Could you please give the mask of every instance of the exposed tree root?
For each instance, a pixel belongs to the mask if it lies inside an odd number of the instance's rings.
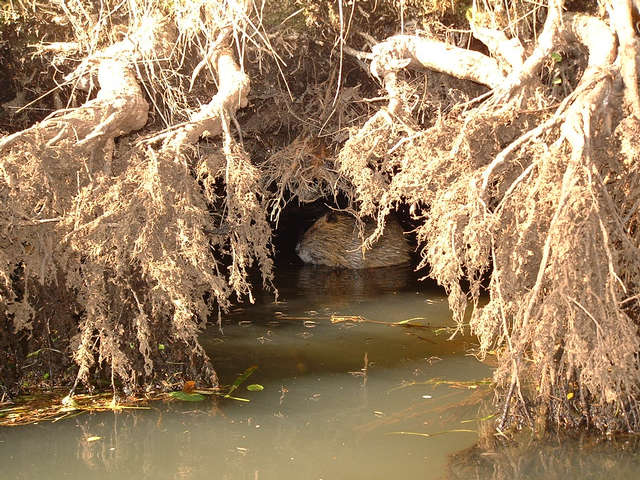
[[[420,263],[446,288],[454,318],[462,330],[467,306],[474,306],[469,327],[478,336],[482,354],[495,350],[499,364],[494,376],[501,413],[497,428],[521,424],[594,427],[604,431],[640,430],[639,385],[640,246],[637,233],[640,225],[638,47],[631,16],[636,0],[607,1],[602,14],[565,12],[563,0],[548,0],[545,20],[528,19],[528,2],[475,2],[470,14],[472,35],[483,44],[473,50],[456,47],[423,29],[391,35],[372,20],[378,3],[358,3],[365,15],[346,18],[322,1],[298,12],[276,11],[282,18],[256,20],[257,6],[245,1],[170,1],[156,17],[126,10],[136,2],[113,5],[107,0],[124,35],[112,33],[104,49],[86,33],[73,38],[75,51],[90,52],[67,79],[88,90],[96,76],[101,90],[87,95],[81,106],[60,111],[30,128],[0,139],[0,322],[18,332],[41,331],[50,318],[41,312],[46,290],[65,300],[59,306],[79,327],[68,333],[80,380],[91,385],[94,376],[109,371],[112,385],[134,386],[173,379],[174,373],[215,384],[215,374],[196,337],[211,310],[225,311],[233,297],[253,299],[248,272],[256,263],[264,286],[272,281],[271,230],[290,201],[337,200],[358,217],[375,217],[378,226],[362,245],[370,248],[384,230],[386,215],[404,206],[415,223]],[[92,22],[81,3],[62,9],[76,29],[101,31],[108,22]],[[304,29],[318,28],[322,35],[279,27],[297,15],[304,16]],[[26,355],[12,338],[0,337],[0,345],[11,343],[12,358]],[[336,34],[335,50],[325,41],[323,26]],[[136,142],[123,136],[140,128],[149,128]],[[488,280],[490,301],[482,307],[478,300]],[[264,162],[250,157],[251,147],[261,146]],[[372,47],[369,53],[355,48],[363,37]],[[244,125],[240,116],[243,108],[254,113]],[[383,83],[383,98],[374,89],[373,78]],[[388,38],[376,43],[367,27]],[[270,20],[278,25],[276,34],[265,33]],[[296,139],[280,150],[284,133]],[[334,66],[331,54],[347,52]],[[501,17],[498,7],[519,14]],[[290,78],[281,74],[288,58]]]
[[[616,32],[619,43],[619,58],[621,73],[625,86],[625,98],[635,117],[640,119],[640,94],[638,88],[638,56],[640,52],[634,29],[632,17],[632,0],[623,0],[616,2],[614,1],[606,3],[612,21],[612,25]],[[636,8],[640,7],[636,1]]]
[[[160,149],[155,151],[146,141],[131,149],[114,151],[114,139],[147,125],[148,110],[134,65],[145,53],[134,35],[96,54],[81,64],[73,78],[78,79],[96,72],[100,89],[96,97],[79,107],[60,112],[26,130],[0,140],[2,156],[0,192],[2,199],[2,315],[10,318],[14,332],[31,329],[38,320],[36,286],[43,285],[65,296],[79,316],[77,333],[71,341],[72,353],[79,368],[75,382],[93,383],[91,376],[108,365],[112,385],[136,386],[169,379],[174,372],[214,385],[218,380],[197,337],[212,308],[228,309],[232,293],[252,299],[247,269],[257,260],[266,286],[270,283],[272,265],[270,245],[271,230],[264,215],[258,172],[242,149],[233,142],[226,123],[236,110],[247,104],[248,78],[236,62],[228,46],[233,29],[226,27],[207,33],[218,36],[207,53],[207,60],[215,64],[219,87],[212,100],[191,117],[190,121],[153,138],[165,140]],[[219,154],[207,154],[194,161],[187,148],[204,135],[224,135],[225,143]],[[166,43],[171,30],[159,24],[149,32]],[[220,196],[219,185],[225,185],[225,196]]]
[[[468,300],[475,305],[470,327],[478,335],[484,352],[497,348],[499,364],[495,377],[502,407],[499,429],[519,418],[532,422],[535,414],[557,425],[582,424],[608,430],[639,429],[638,323],[634,301],[638,284],[638,240],[622,219],[629,207],[626,201],[614,200],[616,190],[632,188],[637,168],[625,169],[625,152],[608,159],[603,149],[616,149],[617,142],[608,135],[612,117],[619,118],[623,113],[616,105],[617,85],[622,77],[635,86],[635,66],[625,71],[624,60],[615,63],[616,55],[624,56],[608,26],[596,17],[561,13],[564,2],[551,0],[545,26],[532,53],[522,62],[517,43],[504,44],[504,35],[485,28],[474,28],[508,73],[504,81],[488,80],[479,72],[464,76],[437,60],[425,65],[411,48],[396,46],[399,41],[415,44],[419,41],[394,36],[394,62],[374,56],[388,48],[373,48],[372,70],[384,80],[390,99],[388,114],[378,113],[351,137],[340,154],[341,171],[355,185],[355,197],[363,214],[377,214],[380,226],[392,205],[405,202],[425,224],[417,230],[424,260],[432,276],[447,288],[450,305],[461,327]],[[494,111],[484,105],[422,131],[408,126],[406,98],[398,84],[396,71],[421,65],[493,87],[492,104],[500,108]],[[518,112],[520,105],[534,106],[532,94],[541,87],[535,78],[542,62],[554,51],[574,47],[580,43],[588,50],[588,61],[577,86],[550,117],[528,118]],[[503,148],[489,140],[500,136],[505,124],[520,122],[533,126]],[[480,308],[481,279],[491,270],[490,303]],[[633,88],[624,91],[631,108],[637,95]],[[463,278],[471,283],[467,294],[460,285]],[[621,15],[627,25],[630,10]],[[374,241],[380,229],[367,241]]]

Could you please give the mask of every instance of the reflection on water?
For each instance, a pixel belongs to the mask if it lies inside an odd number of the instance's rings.
[[[326,305],[324,306],[345,305],[359,303],[368,298],[373,298],[402,291],[413,277],[405,266],[397,266],[364,270],[343,270],[322,266],[313,266],[307,265],[296,270],[295,291],[288,291],[289,297],[301,299],[305,302]],[[287,289],[287,284],[282,286]]]
[[[492,446],[474,447],[451,457],[446,478],[453,480],[466,480],[472,478],[491,480],[565,480],[569,479],[592,480],[600,480],[604,478],[615,480],[630,480],[640,478],[640,458],[637,454],[640,448],[640,439],[636,436],[623,436],[619,438],[597,438],[585,434],[570,438],[549,438],[542,440],[533,440],[528,433],[523,433],[513,441],[502,443],[497,439]]]
[[[490,376],[490,369],[465,353],[471,339],[462,337],[450,343],[433,328],[412,329],[368,323],[329,323],[332,314],[361,316],[384,323],[420,317],[420,322],[437,328],[451,324],[446,299],[439,292],[417,284],[409,268],[394,267],[365,272],[339,272],[321,267],[292,267],[278,273],[279,304],[266,294],[253,306],[239,308],[224,319],[222,331],[213,326],[202,337],[222,381],[229,384],[250,365],[259,366],[247,383],[263,384],[265,390],[251,393],[242,387],[233,394],[252,400],[248,403],[228,400],[217,403],[154,405],[151,410],[109,414],[83,415],[58,422],[0,430],[0,479],[98,479],[333,479],[444,478],[449,454],[473,446],[476,433],[450,431],[477,429],[479,391],[426,383],[435,378],[459,381],[476,380]],[[479,476],[459,467],[454,478],[494,478],[486,471]],[[446,432],[432,438],[402,434],[397,432],[430,433]]]

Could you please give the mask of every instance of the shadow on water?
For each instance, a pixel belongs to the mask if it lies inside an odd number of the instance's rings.
[[[445,478],[450,453],[471,448],[477,439],[480,397],[491,396],[485,387],[470,389],[463,382],[490,377],[490,369],[465,353],[473,339],[462,337],[449,343],[437,329],[451,324],[446,300],[440,291],[418,282],[409,268],[397,267],[358,272],[334,271],[327,268],[291,265],[277,272],[280,303],[265,293],[252,306],[238,307],[223,319],[222,331],[213,325],[202,336],[202,343],[211,354],[222,383],[229,384],[251,365],[259,368],[234,394],[251,402],[224,400],[218,402],[158,404],[146,411],[89,415],[21,428],[0,430],[0,479],[126,478],[161,479],[332,479]],[[411,318],[431,328],[410,328],[358,322],[330,323],[331,315],[359,316],[380,322],[397,322]],[[499,478],[475,474],[460,466],[448,471],[455,478]],[[458,388],[433,383],[434,378],[455,381]],[[247,391],[245,384],[262,384],[263,391]],[[441,433],[432,439],[405,433]]]

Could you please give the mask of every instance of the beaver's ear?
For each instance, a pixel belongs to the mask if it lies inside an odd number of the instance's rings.
[[[331,211],[326,214],[326,219],[327,223],[336,223],[338,220],[337,215],[335,212]]]

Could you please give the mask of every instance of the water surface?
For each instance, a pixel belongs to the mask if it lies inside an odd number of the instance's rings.
[[[490,377],[490,369],[466,353],[473,339],[463,338],[447,343],[447,335],[434,328],[452,324],[443,293],[417,282],[408,268],[379,269],[367,272],[339,272],[324,268],[292,266],[278,272],[279,303],[269,294],[260,295],[255,305],[238,307],[223,320],[222,330],[212,325],[201,338],[211,356],[222,383],[229,384],[250,366],[259,367],[246,383],[262,384],[264,391],[249,392],[243,386],[233,393],[251,402],[227,400],[219,402],[158,404],[146,411],[85,415],[57,422],[0,430],[0,479],[134,478],[177,479],[334,479],[443,478],[448,454],[474,445],[476,433],[452,430],[476,430],[480,389],[473,390],[426,383],[436,378],[464,382]],[[330,323],[331,315],[356,316],[380,322],[394,322],[419,317],[416,322],[433,327],[416,329],[358,322]],[[441,433],[432,439],[410,433]],[[101,436],[99,441],[87,442],[89,437]]]

